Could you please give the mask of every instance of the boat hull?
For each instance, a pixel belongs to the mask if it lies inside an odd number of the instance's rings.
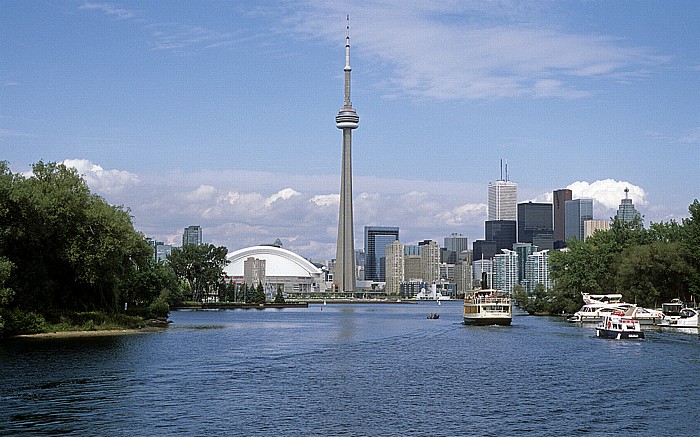
[[[640,331],[624,331],[604,329],[597,328],[596,333],[597,337],[609,339],[645,339],[644,332]]]
[[[507,326],[511,326],[512,317],[483,317],[479,318],[463,317],[464,325],[483,326],[494,325]]]

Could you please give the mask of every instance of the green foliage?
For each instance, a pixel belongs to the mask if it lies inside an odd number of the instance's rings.
[[[554,251],[549,256],[550,269],[555,288],[549,293],[548,311],[553,314],[575,312],[581,305],[581,293],[621,293],[624,300],[644,306],[655,307],[674,298],[680,298],[685,301],[697,300],[700,295],[700,203],[696,200],[689,206],[690,218],[684,219],[681,226],[674,221],[666,223],[652,223],[646,231],[639,222],[625,223],[615,218],[609,231],[597,232],[584,242],[573,240],[568,242],[568,251]]]
[[[34,312],[20,310],[22,309],[14,308],[0,311],[2,317],[3,323],[0,329],[0,337],[6,337],[21,334],[30,334],[46,332],[47,326],[46,322],[43,316]]]
[[[255,289],[253,293],[252,302],[258,304],[264,304],[266,301],[266,297],[263,285],[260,282],[257,287]]]
[[[210,244],[203,244],[199,245],[187,244],[180,248],[174,248],[171,254],[168,258],[168,262],[178,278],[188,283],[191,295],[186,297],[191,300],[199,301],[209,295],[214,294],[219,294],[219,288],[224,280],[224,267],[228,264],[226,248],[222,246],[218,247]]]
[[[285,303],[285,299],[283,293],[282,286],[280,285],[278,285],[276,293],[274,300],[274,303]]]
[[[33,315],[52,315],[64,313],[99,312],[114,313],[127,302],[148,306],[166,289],[177,295],[180,287],[171,271],[148,262],[152,257],[152,249],[140,233],[135,230],[128,209],[110,205],[100,197],[91,193],[86,183],[75,170],[56,163],[45,163],[40,161],[33,166],[33,175],[27,177],[11,172],[6,162],[0,162],[0,309],[4,309],[0,324],[12,330],[25,329],[29,332],[41,324],[41,320],[32,323]]]

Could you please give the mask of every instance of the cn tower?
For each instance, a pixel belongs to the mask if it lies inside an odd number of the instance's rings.
[[[345,61],[344,74],[344,104],[336,117],[336,127],[342,130],[343,134],[341,186],[335,271],[334,276],[334,291],[341,292],[354,292],[356,287],[355,274],[355,261],[353,221],[352,186],[352,130],[358,127],[359,118],[350,100],[351,76],[349,33],[349,17],[348,15],[346,29]]]

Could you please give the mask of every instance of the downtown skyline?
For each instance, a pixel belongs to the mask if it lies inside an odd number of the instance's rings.
[[[84,175],[91,189],[111,203],[130,208],[136,228],[147,236],[177,245],[186,226],[201,225],[205,241],[234,250],[280,239],[286,248],[308,258],[329,259],[335,255],[342,143],[333,118],[343,104],[343,77],[346,13],[352,22],[353,104],[362,112],[362,127],[353,136],[353,168],[355,248],[361,248],[363,226],[398,226],[406,243],[463,233],[471,241],[484,238],[488,183],[500,178],[499,160],[508,161],[509,180],[518,184],[518,201],[551,201],[552,190],[570,188],[575,198],[594,198],[594,218],[613,217],[626,189],[646,223],[686,218],[688,205],[699,195],[700,141],[700,6],[695,2],[448,2],[441,5],[407,2],[399,9],[381,1],[342,5],[334,2],[170,2],[166,8],[157,3],[67,1],[55,4],[37,1],[0,3],[1,35],[6,50],[0,70],[0,159],[9,161],[12,171],[25,172],[38,160],[65,162]]]

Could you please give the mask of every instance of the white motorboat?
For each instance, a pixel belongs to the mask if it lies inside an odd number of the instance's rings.
[[[415,300],[433,300],[435,301],[450,300],[450,297],[442,295],[442,293],[438,291],[435,282],[431,286],[429,291],[424,288],[422,288],[420,292],[415,295]]]
[[[567,321],[579,323],[593,323],[600,322],[604,316],[610,314],[615,309],[619,308],[620,304],[616,303],[589,303],[591,304],[586,304],[578,311],[567,318]]]
[[[671,302],[662,304],[664,315],[658,325],[662,327],[683,328],[700,328],[700,319],[698,310],[694,308],[684,307],[683,303],[679,299],[675,299]]]
[[[611,313],[604,315],[602,320],[596,327],[596,336],[611,339],[644,339],[645,337],[640,325],[639,320],[633,317],[636,308],[632,308],[626,312],[621,309],[614,309]]]
[[[464,324],[471,325],[510,325],[512,320],[512,300],[509,292],[497,290],[480,290],[465,296],[464,301],[463,318]]]

